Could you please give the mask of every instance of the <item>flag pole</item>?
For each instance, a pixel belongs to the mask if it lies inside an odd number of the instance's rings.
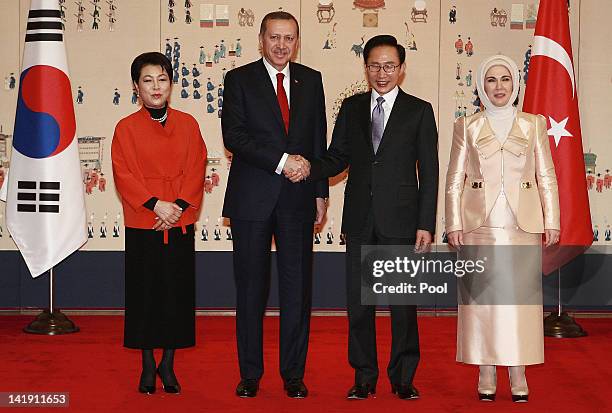
[[[53,295],[54,297],[53,291],[54,293],[53,288],[54,285],[53,278],[54,273],[53,268],[54,270],[53,266],[50,270],[50,279],[49,283],[50,283],[49,287],[50,305],[50,312],[52,315],[54,311],[53,300]]]
[[[58,335],[74,333],[78,332],[80,329],[64,314],[59,310],[54,310],[54,281],[53,283],[54,268],[52,267],[49,271],[49,301],[50,305],[48,309],[43,310],[28,326],[23,329],[24,332],[32,334],[47,335]]]
[[[78,327],[56,308],[53,291],[53,267],[77,250],[87,241],[85,200],[80,167],[76,122],[65,47],[61,8],[59,0],[31,0],[27,18],[22,65],[15,116],[10,167],[10,173],[6,182],[6,220],[7,226],[33,278],[49,272],[49,307],[45,309],[23,330],[28,333],[51,335],[72,333],[79,331]],[[42,119],[52,119],[57,128],[47,128]],[[30,102],[37,102],[33,107]]]
[[[557,271],[558,286],[557,287],[558,297],[557,310],[556,315],[554,311],[544,319],[544,335],[548,337],[563,338],[575,338],[587,336],[587,332],[577,323],[575,319],[566,312],[562,310],[561,289],[561,270],[560,267]]]
[[[557,290],[558,306],[557,304],[558,312],[558,316],[561,316],[562,311],[561,296],[561,267],[560,269],[559,267],[557,276],[558,280],[558,286]]]

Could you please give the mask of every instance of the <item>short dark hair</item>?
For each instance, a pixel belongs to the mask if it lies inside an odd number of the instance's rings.
[[[371,51],[375,48],[381,46],[388,46],[395,47],[397,51],[400,62],[400,64],[404,64],[406,54],[404,46],[398,44],[397,40],[394,36],[390,35],[377,35],[368,40],[365,45],[363,52],[364,61],[366,64]]]
[[[143,67],[148,65],[157,66],[161,66],[168,76],[171,77],[173,72],[171,63],[165,55],[158,52],[148,52],[141,54],[135,58],[131,65],[131,77],[134,83],[138,83],[141,73]]]
[[[298,38],[299,36],[299,24],[295,17],[291,14],[287,12],[283,11],[274,11],[266,14],[262,20],[260,27],[259,35],[263,35],[267,28],[267,22],[270,20],[292,20],[296,25]]]

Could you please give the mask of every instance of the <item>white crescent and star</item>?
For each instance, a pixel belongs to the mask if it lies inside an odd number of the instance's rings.
[[[534,46],[532,56],[543,56],[551,58],[563,66],[568,75],[572,85],[572,97],[574,100],[576,94],[575,79],[572,60],[565,48],[558,43],[551,39],[543,36],[534,36]],[[574,137],[566,128],[569,116],[559,122],[552,118],[552,116],[548,116],[550,122],[551,128],[547,130],[548,135],[553,137],[555,141],[555,145],[558,146],[562,137]]]

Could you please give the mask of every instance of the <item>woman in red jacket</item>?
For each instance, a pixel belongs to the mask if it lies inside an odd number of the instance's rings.
[[[160,376],[165,393],[180,393],[180,386],[173,370],[174,350],[195,345],[195,271],[194,226],[202,200],[207,151],[197,122],[191,115],[169,108],[168,103],[172,88],[172,67],[170,61],[159,52],[140,54],[132,63],[131,74],[134,87],[142,103],[142,109],[121,120],[116,126],[112,144],[112,157],[114,181],[122,202],[125,222],[125,314],[124,347],[142,349],[142,370],[138,391],[150,394],[155,392],[156,373]],[[153,353],[154,348],[163,348],[162,359],[157,367]]]

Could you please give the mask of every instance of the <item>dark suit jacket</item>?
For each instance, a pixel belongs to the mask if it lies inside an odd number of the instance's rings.
[[[323,154],[326,148],[326,124],[325,101],[320,73],[300,64],[290,62],[290,121],[288,135],[285,130],[277,97],[262,59],[229,71],[225,78],[224,102],[221,121],[224,145],[233,155],[224,202],[223,217],[247,220],[260,221],[268,218],[277,204],[282,203],[283,209],[301,220],[314,220],[316,208],[315,197],[328,197],[328,183],[324,180],[317,182],[309,181],[293,184],[283,176],[274,173],[284,153],[301,155],[310,160]]]
[[[435,233],[438,181],[437,133],[433,109],[429,103],[407,94],[400,89],[389,118],[378,151],[374,154],[371,138],[370,92],[353,96],[344,100],[337,118],[331,143],[326,155],[312,162],[310,178],[314,180],[338,174],[348,166],[349,175],[345,193],[342,226],[342,232],[348,234],[359,234],[371,209],[373,213],[376,230],[383,236],[390,238],[414,238],[418,228]]]

